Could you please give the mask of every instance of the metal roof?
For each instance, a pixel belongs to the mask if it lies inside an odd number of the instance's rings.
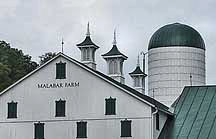
[[[106,57],[107,56],[121,56],[125,58],[126,60],[127,58],[127,56],[126,56],[119,51],[116,45],[113,45],[112,49],[108,52],[102,55],[102,56]]]
[[[82,42],[76,45],[79,46],[84,46],[91,45],[97,47],[95,48],[99,48],[99,46],[98,46],[92,42],[91,38],[89,37],[91,36],[86,36],[85,40]]]
[[[196,30],[191,27],[187,25],[178,23],[173,23],[175,24],[169,24],[162,27],[155,32],[151,38],[149,43],[148,50],[155,48],[164,47],[185,46],[183,47],[193,47],[203,49],[205,50],[205,45],[204,41],[201,36]]]
[[[137,66],[135,70],[133,72],[129,73],[129,74],[133,76],[134,75],[142,75],[146,77],[147,76],[140,68],[140,66]]]
[[[216,86],[195,86],[193,87],[185,87],[182,94],[180,96],[177,100],[172,106],[173,106],[175,110],[174,111],[175,116],[168,119],[166,124],[161,133],[159,139],[215,139],[216,135]]]

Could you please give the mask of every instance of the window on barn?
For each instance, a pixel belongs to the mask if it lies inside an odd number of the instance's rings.
[[[40,123],[35,123],[34,125],[35,131],[34,132],[35,134],[34,139],[44,139],[44,123],[42,123],[38,122]]]
[[[13,101],[9,103],[8,104],[8,118],[17,118],[17,102],[13,102]]]
[[[87,138],[87,122],[86,122],[80,121],[82,122],[77,122],[77,138]]]
[[[60,63],[56,63],[56,79],[65,79],[66,77],[66,63],[58,62]]]
[[[116,113],[116,99],[111,97],[107,99],[105,99],[105,115],[115,115]]]
[[[123,120],[125,121],[121,121],[121,137],[132,137],[131,134],[131,122],[133,121],[129,120]]]
[[[65,117],[65,105],[66,101],[64,100],[59,99],[61,100],[57,101],[56,102],[56,115],[54,116],[59,117]]]

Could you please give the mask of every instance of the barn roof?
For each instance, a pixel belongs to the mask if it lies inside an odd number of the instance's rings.
[[[168,119],[160,135],[159,139],[211,139],[216,137],[216,86],[189,86],[184,88],[183,92],[177,100],[172,106],[174,108],[174,112],[175,116]]]

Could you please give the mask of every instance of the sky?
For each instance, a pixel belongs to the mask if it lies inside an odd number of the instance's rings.
[[[39,56],[47,52],[61,52],[61,39],[64,38],[64,53],[69,56],[78,60],[80,60],[80,52],[76,45],[84,40],[86,32],[87,23],[90,22],[91,39],[101,48],[97,50],[96,55],[97,68],[98,70],[106,73],[106,62],[100,55],[109,51],[112,46],[114,28],[117,32],[117,46],[121,52],[128,56],[128,60],[124,62],[124,74],[129,85],[132,83],[128,73],[135,69],[138,54],[142,51],[147,52],[148,44],[151,37],[154,32],[161,27],[167,24],[179,22],[193,27],[200,33],[204,40],[206,45],[206,78],[207,84],[216,84],[216,61],[215,57],[216,47],[216,1],[214,0],[160,0],[0,0],[0,40],[4,40],[11,44],[11,46],[20,49],[26,54],[31,55],[34,61],[39,61],[38,55]]]

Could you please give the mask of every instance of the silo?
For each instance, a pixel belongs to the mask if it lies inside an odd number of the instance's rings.
[[[169,106],[176,100],[183,90],[184,86],[197,85],[205,85],[206,81],[206,77],[205,72],[206,72],[205,65],[205,45],[203,40],[200,34],[194,29],[190,26],[178,23],[169,24],[162,27],[155,32],[151,38],[149,43],[148,50],[148,91],[149,95],[153,97],[157,100]]]

